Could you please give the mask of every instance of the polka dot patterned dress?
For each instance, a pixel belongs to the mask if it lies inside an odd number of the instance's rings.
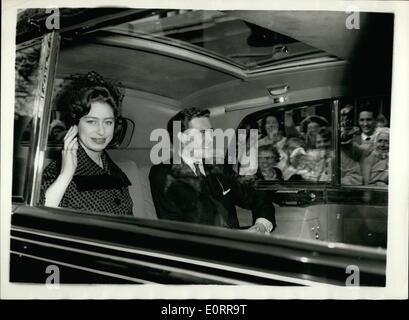
[[[103,164],[103,168],[97,165],[86,153],[82,146],[79,145],[77,156],[78,164],[74,176],[65,193],[58,207],[64,207],[83,211],[99,213],[105,213],[117,215],[132,215],[133,203],[128,191],[128,187],[131,183],[125,174],[118,168],[105,151],[101,155]],[[40,194],[40,203],[45,204],[45,193],[48,188],[56,179],[60,173],[61,163],[61,159],[51,162],[44,171]]]

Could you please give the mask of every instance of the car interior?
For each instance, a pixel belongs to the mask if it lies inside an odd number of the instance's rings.
[[[108,150],[109,155],[127,175],[132,184],[129,188],[134,205],[133,212],[135,218],[157,219],[151,194],[148,175],[151,167],[150,152],[156,141],[151,141],[151,132],[158,128],[166,128],[168,120],[181,109],[192,106],[210,110],[210,119],[215,129],[260,128],[260,123],[270,116],[276,117],[281,126],[287,128],[286,120],[291,120],[293,129],[300,132],[303,120],[309,116],[322,117],[334,134],[331,139],[332,152],[339,150],[339,110],[348,105],[356,106],[372,101],[388,123],[390,115],[390,70],[384,62],[391,58],[391,48],[389,40],[390,17],[364,13],[360,23],[378,27],[352,31],[343,27],[345,14],[341,12],[304,14],[300,12],[169,10],[140,10],[140,18],[131,21],[83,32],[78,35],[62,34],[54,84],[54,97],[63,80],[72,74],[95,71],[107,78],[120,81],[125,89],[122,111],[124,122],[119,141]],[[324,179],[312,178],[303,182],[291,181],[284,177],[281,181],[264,179],[257,182],[259,188],[274,190],[277,222],[279,226],[273,235],[297,239],[335,241],[363,245],[386,247],[387,187],[364,186],[361,182],[342,185],[339,171],[335,170]],[[67,130],[61,120],[63,110],[58,110],[53,106],[50,113],[47,146],[42,169],[60,153],[62,136]],[[30,130],[35,124],[26,124],[15,159],[27,157],[30,141]],[[251,226],[251,215],[246,210],[238,209],[241,227]],[[331,160],[333,165],[339,165],[339,157],[334,154]],[[16,194],[23,184],[21,180],[13,186]],[[355,107],[353,123],[358,124],[358,111]],[[354,217],[350,212],[353,206],[358,208]]]

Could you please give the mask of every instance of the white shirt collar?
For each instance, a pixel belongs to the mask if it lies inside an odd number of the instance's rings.
[[[189,157],[187,157],[182,154],[181,157],[185,163],[189,166],[196,176],[199,174],[196,172],[194,164],[197,163],[199,164],[199,169],[201,174],[205,176],[206,176],[205,169],[204,171],[203,161]]]
[[[374,135],[375,134],[370,135],[366,135],[366,134],[362,132],[361,135],[362,140],[365,141],[367,140],[365,139],[369,137],[371,139],[367,141],[372,141],[372,139]]]

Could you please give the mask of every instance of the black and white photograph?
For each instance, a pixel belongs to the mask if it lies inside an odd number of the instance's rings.
[[[6,1],[8,28],[2,27],[2,138],[1,142],[2,296],[31,298],[132,297],[145,298],[142,288],[152,297],[195,298],[245,298],[249,294],[259,298],[407,298],[408,218],[408,60],[408,31],[403,21],[409,17],[406,4],[374,6],[372,1],[343,1],[335,5],[300,2],[296,5],[260,2],[217,7],[214,3],[180,4],[148,1],[97,3],[30,1],[20,2]]]

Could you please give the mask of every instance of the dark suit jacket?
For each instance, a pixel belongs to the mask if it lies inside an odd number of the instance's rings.
[[[231,170],[227,171],[224,165],[204,165],[206,176],[196,176],[186,163],[181,164],[160,164],[152,167],[149,176],[152,195],[158,218],[232,228],[239,228],[239,225],[235,205],[252,210],[253,214],[253,223],[258,218],[262,217],[268,220],[276,227],[274,207],[268,193],[254,190],[250,185],[240,183],[236,174]]]

